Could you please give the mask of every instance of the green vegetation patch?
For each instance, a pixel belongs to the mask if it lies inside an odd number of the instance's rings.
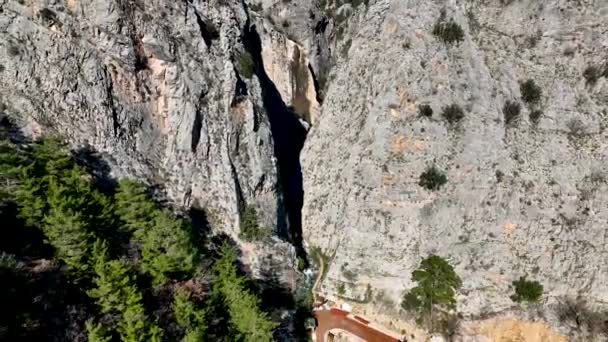
[[[451,104],[443,108],[442,113],[443,118],[450,124],[456,124],[460,122],[465,116],[463,111],[461,107],[459,105],[455,104]]]
[[[462,282],[460,278],[455,272],[453,268],[446,260],[439,256],[435,255],[431,255],[421,261],[420,266],[412,272],[412,280],[418,284],[404,294],[401,305],[404,310],[414,313],[419,323],[433,324],[437,317],[433,313],[433,311],[446,311],[456,308],[456,291],[462,286]]]
[[[270,229],[260,226],[256,209],[252,206],[246,206],[241,215],[240,226],[241,231],[240,233],[240,237],[248,241],[260,241],[269,238],[271,235]]]
[[[514,294],[510,297],[514,302],[523,303],[535,303],[539,301],[542,295],[543,291],[543,286],[539,282],[535,281],[528,281],[525,277],[521,277],[512,283],[514,287]]]
[[[62,333],[69,326],[71,336],[80,336],[94,342],[124,341],[129,342],[152,342],[164,340],[201,341],[271,341],[276,325],[262,309],[259,298],[252,292],[247,278],[239,272],[235,252],[224,247],[219,257],[208,256],[202,264],[202,245],[189,222],[158,204],[142,184],[122,178],[115,188],[101,190],[93,176],[75,162],[66,145],[56,138],[46,138],[30,144],[15,145],[3,135],[0,141],[0,215],[4,226],[0,233],[0,300],[11,299],[0,315],[1,334],[11,340],[20,340],[19,336],[47,337]],[[196,300],[181,290],[172,291],[185,283],[200,288],[200,279],[211,285],[211,291],[199,291]],[[174,305],[166,307],[161,314],[158,308],[167,298],[174,298]],[[33,265],[40,264],[40,270],[32,271]],[[31,301],[34,295],[40,304]]]
[[[427,168],[420,176],[418,184],[423,187],[429,190],[435,191],[440,189],[443,185],[447,183],[447,176],[434,165]]]
[[[433,110],[430,105],[426,104],[423,104],[418,107],[418,109],[419,115],[423,117],[432,117],[433,113]]]
[[[254,61],[250,53],[245,51],[239,54],[237,59],[238,71],[240,75],[250,80],[253,76],[255,71]]]
[[[503,113],[505,120],[505,124],[509,126],[511,126],[517,123],[519,119],[521,110],[521,107],[519,103],[515,101],[506,101],[503,107]]]
[[[529,115],[529,118],[533,125],[537,125],[539,123],[541,116],[542,118],[543,112],[540,110],[532,110]]]
[[[452,19],[447,20],[442,16],[434,25],[432,33],[439,39],[443,42],[447,44],[451,44],[458,43],[464,40],[464,31],[461,26]]]
[[[260,308],[260,300],[246,287],[246,278],[238,274],[235,265],[237,259],[235,251],[230,246],[224,246],[220,253],[220,257],[215,263],[213,269],[214,274],[213,279],[213,289],[224,297],[231,320],[231,322],[242,337],[248,342],[260,342],[273,341],[273,331],[277,325]]]
[[[542,89],[536,84],[534,80],[528,79],[520,84],[520,90],[523,101],[531,105],[539,103],[542,97]]]

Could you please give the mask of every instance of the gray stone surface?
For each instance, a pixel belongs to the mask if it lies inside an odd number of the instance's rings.
[[[346,297],[362,297],[368,283],[375,292],[384,291],[398,303],[404,290],[413,286],[410,276],[422,258],[434,252],[449,259],[465,283],[459,294],[458,310],[468,317],[511,310],[511,282],[524,275],[541,282],[545,288],[544,304],[551,304],[562,296],[579,295],[597,303],[608,303],[608,182],[608,78],[600,78],[595,85],[587,85],[582,75],[587,65],[608,63],[608,3],[604,1],[421,1],[379,0],[352,13],[344,38],[338,44],[339,57],[317,125],[311,128],[302,156],[305,196],[303,213],[305,241],[334,255],[323,290],[334,295],[337,284],[346,284]],[[465,29],[464,41],[448,47],[431,34],[442,9]],[[536,126],[529,118],[531,110],[521,100],[519,82],[531,78],[542,88],[541,117]],[[431,164],[445,171],[449,182],[438,191],[429,191],[418,185],[420,174]],[[522,110],[517,124],[506,126],[502,107],[507,100],[519,101]],[[449,125],[441,115],[442,108],[456,102],[466,115],[458,125]],[[430,119],[418,116],[418,106],[427,103],[435,111]]]
[[[137,176],[164,187],[167,197],[178,207],[200,206],[206,208],[212,228],[238,239],[239,213],[245,203],[257,207],[263,226],[285,233],[288,223],[285,193],[294,183],[281,177],[281,159],[298,182],[298,151],[290,146],[292,133],[270,122],[290,106],[310,130],[301,158],[304,184],[303,232],[308,245],[320,247],[333,258],[322,290],[331,295],[338,284],[345,283],[347,297],[362,298],[369,283],[374,293],[383,293],[396,307],[404,289],[411,287],[410,274],[422,258],[434,252],[448,258],[464,281],[457,308],[468,318],[495,313],[518,312],[509,298],[511,281],[524,275],[544,283],[543,308],[549,308],[564,296],[581,295],[597,305],[608,302],[608,252],[605,247],[608,224],[608,78],[600,77],[594,85],[586,84],[583,73],[589,65],[603,66],[608,56],[608,3],[600,0],[518,0],[452,1],[402,0],[352,1],[216,0],[169,1],[157,0],[0,0],[0,103],[30,136],[54,131],[70,139],[74,147],[90,146],[111,163],[113,176]],[[295,284],[295,252],[288,244],[275,238],[269,245],[241,243],[244,262],[253,265],[253,273],[276,272],[285,283]],[[264,66],[250,80],[243,75],[240,56],[250,47],[246,33],[252,24],[259,35]],[[448,46],[431,34],[442,9],[465,29],[464,41]],[[522,102],[519,82],[532,78],[543,90],[538,123],[530,119],[531,108]],[[418,186],[419,175],[432,164],[445,172],[449,182],[436,192]],[[442,108],[456,102],[466,115],[458,125],[449,125],[441,115]],[[521,103],[521,114],[514,124],[506,125],[502,107],[508,99]],[[418,105],[429,104],[434,112],[430,119],[418,116]]]
[[[239,215],[246,204],[256,207],[261,225],[266,229],[281,232],[287,229],[286,211],[281,187],[273,134],[259,78],[255,75],[248,79],[240,61],[246,50],[244,35],[253,24],[260,32],[265,57],[282,66],[273,69],[272,75],[281,79],[276,85],[285,97],[284,107],[315,94],[305,55],[292,53],[304,49],[278,33],[259,16],[250,14],[242,1],[184,1],[78,0],[56,1],[37,0],[9,1],[0,1],[0,101],[4,112],[16,120],[26,134],[33,136],[55,132],[67,138],[75,149],[87,147],[97,151],[112,167],[112,177],[135,176],[163,188],[167,198],[178,208],[204,207],[213,231],[226,233],[239,241]],[[255,275],[268,266],[263,262],[274,255],[273,269],[289,284],[293,283],[294,250],[289,244],[276,239],[266,246],[244,244],[243,262],[253,265]]]

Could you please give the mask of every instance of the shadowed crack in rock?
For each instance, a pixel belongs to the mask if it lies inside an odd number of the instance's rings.
[[[285,203],[285,207],[289,223],[288,234],[289,241],[294,245],[298,256],[306,260],[305,253],[302,243],[302,222],[301,213],[304,195],[302,174],[300,160],[300,154],[306,138],[307,132],[299,120],[297,115],[287,107],[275,85],[265,72],[263,65],[261,40],[255,26],[248,23],[243,34],[243,40],[246,48],[251,55],[254,63],[255,73],[259,80],[262,90],[263,104],[270,121],[271,129],[274,141],[275,155],[278,161],[279,172]],[[284,237],[284,232],[278,232]]]

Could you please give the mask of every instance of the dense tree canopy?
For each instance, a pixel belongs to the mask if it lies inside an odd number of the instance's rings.
[[[224,246],[221,252],[221,258],[217,260],[214,266],[214,289],[221,293],[225,299],[232,322],[241,336],[245,341],[256,342],[273,341],[272,332],[276,325],[267,316],[264,312],[259,309],[259,299],[247,289],[245,284],[246,279],[238,274],[234,264],[236,260],[236,254],[232,248]]]
[[[271,341],[275,325],[261,308],[258,296],[246,286],[247,280],[238,270],[235,251],[226,246],[217,261],[206,255],[189,222],[158,204],[143,185],[133,180],[121,179],[113,190],[98,189],[94,178],[75,162],[65,145],[55,138],[48,138],[31,144],[15,144],[5,139],[0,140],[0,218],[6,223],[0,231],[0,298],[3,310],[0,316],[0,339],[18,340],[25,336],[63,335],[68,340],[86,337],[89,341],[104,342],[120,340],[128,342],[181,340],[186,341],[220,340]],[[186,290],[180,289],[182,283],[201,284],[211,281],[210,290],[194,300]],[[33,296],[43,299],[41,305],[34,303]]]

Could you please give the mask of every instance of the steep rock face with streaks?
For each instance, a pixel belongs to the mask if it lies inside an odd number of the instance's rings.
[[[608,215],[608,65],[608,3],[601,1],[415,1],[381,0],[355,5],[329,1],[327,10],[343,21],[336,51],[340,51],[317,125],[311,128],[302,156],[305,199],[303,212],[305,241],[323,251],[331,261],[321,291],[352,301],[369,301],[372,306],[397,310],[403,291],[415,286],[410,277],[422,258],[436,253],[452,263],[465,284],[458,293],[458,310],[468,319],[504,313],[525,316],[524,310],[509,298],[513,293],[512,281],[525,276],[545,286],[540,310],[556,326],[568,333],[578,331],[577,323],[557,319],[557,308],[569,297],[597,304],[608,302],[608,251],[606,247]],[[460,42],[446,43],[433,33],[437,22],[452,22],[462,27],[464,34]],[[447,183],[434,191],[420,185],[420,176],[432,165],[447,177]],[[520,84],[531,78],[543,93],[536,103],[523,100],[530,95]],[[463,111],[462,119],[445,110],[454,103]],[[429,105],[432,112],[421,113],[422,105]],[[509,100],[518,105],[507,106]]]
[[[287,240],[301,234],[290,232],[290,215],[299,211],[301,188],[297,157],[306,133],[307,123],[318,111],[315,89],[305,49],[276,30],[274,26],[239,1],[84,1],[76,0],[58,1],[10,1],[0,2],[0,98],[3,111],[30,137],[54,133],[67,138],[78,154],[87,159],[93,152],[110,165],[110,176],[134,176],[161,187],[166,197],[178,208],[204,208],[211,228],[239,240],[239,217],[247,206],[256,208],[260,228],[282,238],[244,248],[244,261],[254,266],[254,273],[263,271],[265,260],[275,255],[272,268],[286,281],[294,277],[295,252]]]
[[[321,291],[390,315],[391,321],[404,315],[398,308],[402,293],[413,286],[410,275],[425,255],[440,254],[452,263],[465,284],[458,294],[458,311],[468,320],[503,314],[535,318],[541,313],[564,334],[582,330],[578,321],[559,319],[558,310],[569,297],[598,306],[608,300],[608,253],[605,246],[608,222],[607,147],[608,105],[608,4],[597,0],[517,0],[451,1],[395,0],[251,1],[223,0],[147,1],[133,0],[0,0],[0,107],[29,137],[55,132],[67,138],[85,162],[93,151],[110,164],[110,176],[134,175],[162,188],[167,198],[179,208],[204,208],[211,229],[227,233],[242,244],[243,260],[256,275],[273,274],[286,284],[294,284],[296,255],[302,256],[302,237],[310,247],[319,247],[331,260]],[[541,305],[526,311],[511,301],[512,281],[524,275],[545,285]],[[256,208],[261,228],[275,234],[268,244],[240,241],[240,216],[249,205]],[[433,33],[435,24],[452,20],[464,30],[460,42],[446,43]],[[431,165],[446,175],[448,182],[435,191],[420,186],[420,175]],[[542,92],[538,102],[527,103],[520,83],[532,79]],[[500,326],[528,326],[508,321],[464,328],[471,335]],[[443,114],[450,105],[458,105],[464,117]],[[483,336],[500,336],[494,330]]]

